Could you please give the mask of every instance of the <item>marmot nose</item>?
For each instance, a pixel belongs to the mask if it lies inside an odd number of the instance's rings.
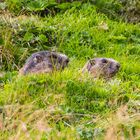
[[[68,64],[70,60],[69,59],[68,57],[66,61]]]
[[[117,70],[118,69],[120,68],[120,64],[118,63],[116,66]]]

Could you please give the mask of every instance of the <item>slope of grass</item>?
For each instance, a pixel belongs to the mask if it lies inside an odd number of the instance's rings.
[[[20,140],[29,139],[105,139],[115,139],[119,138],[130,139],[140,139],[140,116],[139,112],[140,108],[139,102],[140,98],[140,29],[138,24],[135,25],[122,22],[110,20],[107,16],[96,11],[96,7],[87,3],[82,5],[79,9],[73,7],[62,13],[58,13],[54,16],[40,17],[36,15],[22,15],[14,17],[9,13],[2,12],[0,26],[0,43],[2,47],[2,70],[5,71],[5,75],[0,77],[0,130],[0,139],[16,139]],[[35,51],[44,50],[51,50],[53,49],[65,53],[70,57],[70,62],[68,67],[62,72],[56,72],[50,75],[48,74],[23,76],[19,76],[17,71],[23,64],[28,56]],[[121,65],[121,68],[119,72],[113,79],[106,81],[103,79],[91,79],[89,75],[82,75],[80,70],[88,59],[94,57],[110,57],[119,61]]]

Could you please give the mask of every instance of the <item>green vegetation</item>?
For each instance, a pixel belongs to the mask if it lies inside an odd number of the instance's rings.
[[[139,102],[140,98],[140,24],[127,23],[119,16],[119,11],[123,5],[116,0],[101,0],[101,2],[84,1],[80,2],[75,1],[71,3],[58,3],[54,1],[46,2],[42,0],[36,1],[27,0],[23,1],[15,0],[7,0],[0,3],[0,48],[3,52],[0,52],[0,133],[0,139],[16,139],[20,140],[29,139],[37,139],[41,140],[60,139],[72,140],[79,139],[88,140],[97,139],[114,140],[123,138],[126,139],[140,139],[140,106]],[[64,53],[69,56],[70,60],[69,66],[64,71],[51,74],[32,75],[24,76],[19,76],[17,71],[21,68],[30,54],[40,50],[56,50]],[[121,65],[121,69],[115,77],[108,81],[101,79],[91,79],[89,75],[82,75],[80,70],[88,59],[101,56],[113,58],[119,61]]]

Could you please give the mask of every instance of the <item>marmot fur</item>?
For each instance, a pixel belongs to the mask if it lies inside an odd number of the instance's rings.
[[[58,52],[45,51],[41,51],[39,52],[33,53],[27,60],[24,66],[19,70],[19,74],[24,75],[25,75],[29,73],[48,73],[52,72],[56,70],[62,70],[68,65],[69,59],[65,54],[57,53]]]

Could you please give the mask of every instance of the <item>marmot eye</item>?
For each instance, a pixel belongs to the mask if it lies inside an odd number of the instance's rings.
[[[105,63],[109,62],[105,59],[100,60],[103,62],[101,63]]]

